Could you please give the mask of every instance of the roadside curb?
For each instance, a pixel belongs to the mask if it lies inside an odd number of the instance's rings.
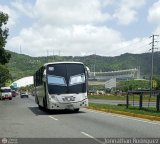
[[[123,115],[134,117],[146,119],[153,121],[160,121],[160,117],[147,115],[139,114],[132,113],[120,111],[118,111],[110,109],[103,109],[95,107],[90,106],[86,108],[89,109],[105,112],[112,113]]]

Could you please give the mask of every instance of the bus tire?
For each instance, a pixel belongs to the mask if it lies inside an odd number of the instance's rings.
[[[35,101],[39,106],[39,102],[37,96],[35,96]]]
[[[73,110],[75,111],[73,112],[77,112],[75,113],[79,112],[79,108],[77,108]]]
[[[43,102],[43,107],[46,112],[48,112],[47,104],[46,103],[46,99],[44,97]]]
[[[37,97],[38,96],[35,96],[35,100],[40,110],[42,109],[42,107],[39,103],[39,101]]]
[[[38,105],[39,109],[42,110],[43,110],[43,107],[40,105]]]

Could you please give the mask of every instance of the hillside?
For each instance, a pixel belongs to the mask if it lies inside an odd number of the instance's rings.
[[[19,54],[12,52],[10,52],[12,57],[8,65],[11,74],[14,80],[16,80],[25,76],[28,76],[33,75],[36,70],[45,63],[47,62],[60,61],[78,61],[82,62],[86,65],[93,71],[94,69],[94,63],[95,65],[95,71],[110,71],[119,70],[130,69],[140,67],[141,73],[141,75],[145,75],[146,76],[150,75],[151,67],[151,55],[150,53],[136,54],[130,54],[128,53],[113,57],[107,57],[95,55],[93,55],[82,57],[62,56],[49,56],[48,58],[44,57],[31,57],[23,54]],[[156,52],[154,55],[154,74],[156,75],[160,75],[160,53]]]

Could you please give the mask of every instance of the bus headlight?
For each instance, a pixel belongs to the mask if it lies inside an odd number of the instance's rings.
[[[56,97],[53,95],[50,97],[53,99]]]

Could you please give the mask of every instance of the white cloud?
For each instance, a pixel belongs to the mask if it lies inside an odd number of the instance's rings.
[[[147,0],[122,0],[122,4],[121,2],[122,6],[125,6],[129,8],[136,8],[134,9],[140,8],[145,5],[146,1]]]
[[[129,24],[134,22],[138,20],[138,16],[137,9],[141,8],[145,3],[145,0],[121,0],[121,1],[120,5],[118,2],[119,7],[116,9],[114,14],[113,15],[114,18],[118,19],[118,23],[122,25],[129,25]]]
[[[157,26],[153,33],[153,34],[160,35],[160,25],[158,26]]]
[[[140,53],[148,51],[149,47],[148,42],[149,44],[149,40],[146,38],[136,38],[132,40],[128,41],[125,41],[120,33],[112,29],[110,29],[106,27],[96,27],[92,25],[75,25],[63,28],[59,27],[55,27],[51,25],[46,25],[43,27],[37,26],[33,28],[23,29],[20,34],[20,35],[9,40],[8,47],[14,47],[14,51],[20,51],[19,47],[21,43],[21,48],[23,53],[27,53],[32,56],[46,56],[47,54],[47,50],[49,55],[52,55],[54,50],[54,54],[58,54],[60,50],[62,56],[63,55],[73,55],[71,56],[89,55],[95,53],[99,55],[110,56],[114,56],[119,55],[123,53],[129,52],[130,53]]]
[[[16,19],[17,21],[18,16],[15,11],[6,5],[0,5],[0,11],[1,11],[8,14],[9,15],[9,19],[7,23],[7,27],[10,27],[15,25],[16,23]]]
[[[136,15],[137,15],[136,11],[126,8],[128,7],[124,7],[122,8],[117,10],[115,14],[114,13],[114,17],[118,19],[118,23],[123,25],[127,25],[135,21],[137,21],[137,19]]]
[[[89,54],[97,52],[97,54],[106,55],[107,55],[107,50],[111,48],[113,43],[116,43],[121,41],[121,37],[120,33],[114,30],[106,28],[107,27],[97,27],[90,25],[75,25],[68,27],[62,28],[58,27],[54,27],[51,25],[46,25],[43,27],[37,27],[25,29],[22,30],[19,36],[10,39],[7,45],[9,47],[14,47],[14,51],[19,51],[19,47],[21,43],[22,45],[22,51],[27,54],[27,50],[29,50],[29,54],[33,56],[37,56],[46,55],[47,50],[52,51],[58,52],[60,50],[62,55],[80,55],[84,53]]]
[[[16,0],[11,2],[12,7],[13,7],[20,13],[22,13],[28,16],[29,17],[34,18],[36,14],[35,15],[34,6],[33,5],[24,1],[20,0]]]
[[[35,7],[35,9],[37,12],[37,14],[42,22],[44,23],[48,22],[53,24],[51,25],[55,25],[78,24],[85,24],[97,22],[103,22],[109,19],[110,19],[110,15],[107,13],[103,13],[101,10],[101,4],[100,0],[94,0],[90,1],[82,0],[67,0],[67,3],[66,0],[37,0]]]
[[[127,41],[122,41],[121,43],[117,43],[113,45],[113,49],[112,51],[111,49],[111,53],[115,51],[114,50],[116,51],[116,50],[120,52],[117,54],[128,53],[132,53],[136,54],[140,53],[149,52],[148,50],[150,49],[149,42],[150,44],[150,39],[147,37],[143,37],[145,38],[135,38],[131,40]]]
[[[159,25],[160,25],[160,0],[156,2],[155,2],[149,10],[148,19],[150,22],[155,23]]]
[[[138,49],[138,46],[130,47],[135,41],[141,42],[143,40],[139,38],[132,40],[126,42],[120,32],[106,26],[104,23],[112,19],[111,15],[107,12],[106,12],[109,5],[114,5],[118,2],[115,0],[93,0],[89,1],[83,0],[66,0],[47,0],[37,0],[34,5],[24,3],[20,0],[21,1],[16,1],[11,5],[17,10],[22,12],[26,15],[31,18],[36,18],[36,20],[31,27],[23,28],[17,36],[10,38],[7,44],[8,49],[11,49],[17,52],[21,51],[20,50],[20,46],[21,44],[22,53],[28,54],[32,56],[43,56],[47,55],[47,50],[51,54],[55,53],[56,55],[60,50],[62,55],[70,55],[75,56],[82,55],[86,54],[86,55],[95,53],[101,55],[109,56],[110,55],[118,55],[125,52],[144,52],[144,49]],[[137,12],[136,10],[145,4],[145,0],[137,0],[137,4],[134,0],[126,1],[128,0],[121,0],[121,4],[115,12],[114,17],[118,19],[120,24],[129,24],[137,19]]]
[[[160,35],[160,0],[154,3],[153,4],[150,8],[148,12],[148,21],[153,24],[155,24],[155,28],[153,32],[153,34],[154,34],[158,35],[156,34]]]

